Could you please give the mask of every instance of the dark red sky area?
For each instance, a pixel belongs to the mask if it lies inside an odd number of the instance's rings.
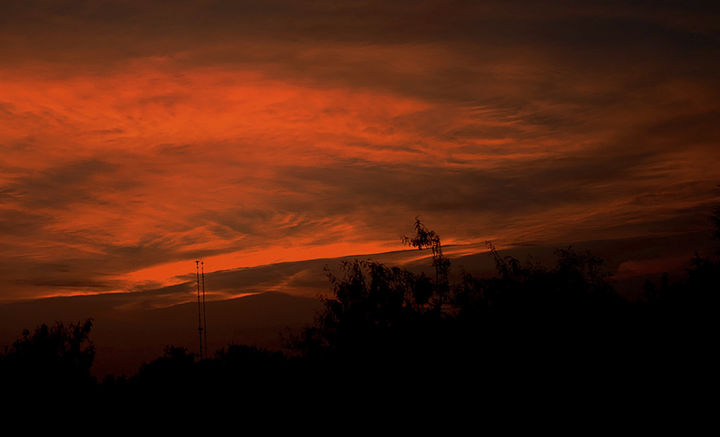
[[[0,196],[1,300],[88,293],[155,289],[182,282],[200,256],[212,270],[402,249],[400,241],[418,215],[444,239],[471,252],[490,239],[500,246],[638,237],[667,238],[704,229],[720,183],[720,5],[717,1],[295,1],[17,1],[0,2]],[[246,291],[230,282],[224,285],[227,295]],[[185,286],[179,296],[191,296]]]

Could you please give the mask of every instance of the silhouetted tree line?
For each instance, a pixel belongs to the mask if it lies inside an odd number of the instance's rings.
[[[58,322],[53,327],[43,324],[32,332],[24,330],[21,336],[0,355],[0,386],[7,392],[57,391],[70,392],[81,392],[92,388],[96,382],[90,372],[95,353],[95,349],[89,338],[93,320],[89,319],[82,323],[66,325]]]
[[[218,351],[213,358],[201,360],[184,348],[168,347],[162,357],[142,365],[136,375],[127,378],[110,376],[99,382],[89,375],[95,350],[88,337],[93,322],[40,327],[33,332],[27,331],[0,356],[0,379],[6,390],[82,390],[118,396],[173,394],[183,395],[212,392],[241,393],[245,402],[292,398],[310,390],[326,395],[351,390],[395,390],[399,392],[459,390],[472,386],[488,390],[539,384],[598,388],[613,381],[633,381],[657,387],[682,373],[689,382],[708,366],[717,344],[717,312],[720,287],[720,253],[704,257],[695,255],[684,279],[671,283],[665,275],[659,284],[647,282],[642,299],[630,301],[616,292],[602,260],[589,253],[578,253],[570,248],[556,251],[556,265],[548,266],[504,256],[489,245],[498,273],[492,277],[479,277],[463,271],[459,281],[450,282],[450,262],[443,254],[439,236],[417,220],[413,237],[405,238],[405,243],[420,250],[431,249],[434,271],[431,275],[360,260],[345,263],[341,278],[328,273],[333,292],[312,325],[290,339],[285,353],[232,344]],[[715,237],[720,239],[720,207],[712,217],[717,227]]]

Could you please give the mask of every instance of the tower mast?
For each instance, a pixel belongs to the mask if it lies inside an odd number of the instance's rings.
[[[202,296],[203,328],[202,326],[204,337],[204,353],[206,360],[208,356],[207,334],[206,305],[205,279],[204,270],[204,261],[201,261],[202,288]]]
[[[199,267],[200,261],[196,259],[196,277],[197,291],[198,313],[198,330],[200,349],[200,356],[202,360],[204,351],[203,344],[203,338],[202,315],[202,310],[200,292],[201,294],[200,277],[200,271]]]

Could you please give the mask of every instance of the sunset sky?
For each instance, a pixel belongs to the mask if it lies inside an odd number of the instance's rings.
[[[440,234],[445,244],[480,248],[487,239],[504,246],[640,237],[665,237],[704,229],[720,192],[720,2],[714,1],[294,1],[117,1],[3,0],[0,4],[0,250],[0,300],[156,289],[186,281],[201,256],[209,271],[400,250],[402,234],[410,233],[416,215]]]

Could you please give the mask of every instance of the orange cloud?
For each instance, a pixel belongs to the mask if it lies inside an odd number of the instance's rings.
[[[661,8],[648,15],[639,7],[623,7],[612,13],[594,6],[529,8],[490,3],[451,10],[426,1],[409,8],[377,3],[377,14],[348,5],[320,14],[301,14],[297,7],[218,10],[184,1],[169,18],[160,6],[107,2],[93,8],[72,4],[64,16],[41,0],[35,9],[13,4],[0,37],[0,131],[0,247],[14,256],[0,268],[7,299],[33,296],[145,289],[180,282],[195,258],[204,257],[215,270],[396,249],[418,214],[449,243],[471,244],[491,238],[504,245],[527,241],[561,241],[663,234],[700,229],[699,217],[716,198],[720,129],[712,22],[692,11]]]

